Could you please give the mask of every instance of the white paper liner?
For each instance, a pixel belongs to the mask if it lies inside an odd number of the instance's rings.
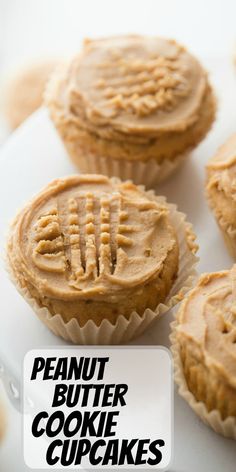
[[[176,338],[176,329],[178,325],[178,321],[174,321],[171,325],[171,329],[172,331],[170,337],[171,345],[171,349],[173,357],[174,365],[174,373],[175,381],[178,386],[178,392],[185,400],[194,411],[202,420],[206,424],[210,426],[215,432],[222,435],[227,438],[231,438],[236,440],[236,417],[229,417],[224,420],[222,420],[221,416],[219,411],[215,409],[209,412],[203,402],[197,401],[193,394],[189,390],[183,371],[183,367],[179,350],[179,345]]]
[[[108,156],[100,156],[86,150],[80,149],[80,145],[79,142],[65,141],[65,145],[74,164],[84,173],[94,173],[106,175],[110,177],[116,176],[123,180],[132,180],[137,185],[143,184],[147,188],[151,188],[164,181],[177,170],[189,156],[190,155],[189,151],[175,156],[173,160],[165,159],[159,164],[155,159],[150,159],[144,162],[144,161],[135,160],[129,161],[125,159],[115,159]]]
[[[133,312],[127,320],[123,315],[118,315],[115,326],[105,318],[98,327],[93,320],[89,320],[83,327],[80,327],[78,320],[74,318],[66,323],[60,314],[52,315],[46,307],[41,307],[35,299],[31,295],[27,288],[20,287],[8,263],[7,269],[12,280],[18,290],[33,309],[39,318],[54,334],[63,338],[67,341],[77,344],[98,345],[118,344],[125,343],[138,336],[150,325],[152,321],[166,312],[183,298],[185,294],[189,291],[197,277],[196,266],[198,259],[195,254],[198,246],[194,243],[195,237],[191,224],[185,221],[186,215],[177,211],[176,205],[167,203],[165,197],[157,197],[152,190],[147,192],[150,198],[167,205],[170,212],[170,219],[176,231],[179,245],[179,269],[177,277],[165,302],[158,305],[155,312],[148,308],[141,316],[137,312]]]

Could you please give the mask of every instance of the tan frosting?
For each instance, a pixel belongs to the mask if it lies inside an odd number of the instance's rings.
[[[205,364],[207,368],[214,370],[221,379],[225,380],[229,386],[236,389],[236,297],[236,266],[231,270],[208,274],[202,276],[197,286],[189,295],[182,307],[179,314],[179,320],[178,333],[188,341],[189,352],[200,362]]]
[[[163,132],[173,131],[183,131],[197,121],[200,107],[207,89],[207,79],[204,71],[197,60],[192,56],[181,46],[174,41],[153,37],[145,37],[133,35],[86,41],[82,53],[73,61],[61,88],[60,95],[68,114],[68,118],[76,123],[81,127],[106,138],[120,139],[123,134],[149,138]]]
[[[26,283],[36,288],[42,297],[51,297],[63,300],[75,300],[81,297],[101,300],[116,299],[115,293],[126,293],[154,279],[158,276],[169,253],[177,244],[174,230],[169,221],[166,207],[157,202],[148,194],[129,182],[123,183],[114,179],[96,175],[82,175],[54,181],[21,212],[16,219],[9,245],[9,252],[13,269],[21,280],[21,285]]]
[[[225,144],[221,146],[218,150],[216,154],[209,162],[207,166],[208,178],[208,190],[210,191],[212,187],[217,187],[218,190],[224,192],[225,196],[236,201],[236,134],[228,139]]]

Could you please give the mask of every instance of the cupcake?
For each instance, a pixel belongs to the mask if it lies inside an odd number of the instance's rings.
[[[11,128],[15,129],[27,118],[42,105],[43,99],[43,95],[46,84],[48,81],[51,74],[54,70],[56,66],[56,61],[44,61],[27,67],[18,72],[14,78],[9,83],[6,92],[5,105],[4,109],[6,118]]]
[[[175,170],[189,153],[204,137],[212,125],[215,115],[215,99],[205,71],[197,60],[175,41],[160,38],[131,35],[95,40],[85,40],[82,52],[66,67],[53,77],[46,92],[46,102],[49,108],[51,117],[57,128],[73,162],[83,172],[101,173],[111,176],[117,176],[124,180],[131,179],[137,184],[152,186],[164,179]]]
[[[236,134],[228,139],[225,144],[220,147],[214,157],[209,162],[206,169],[207,175],[207,195],[209,203],[221,231],[230,254],[236,259]]]
[[[8,243],[7,253],[10,272],[17,287],[42,320],[56,334],[75,343],[115,343],[130,339],[142,332],[159,313],[164,311],[181,299],[191,284],[195,272],[193,268],[196,261],[194,239],[190,226],[184,220],[184,215],[177,212],[173,205],[168,205],[164,199],[137,187],[132,182],[124,182],[99,175],[75,175],[51,183],[18,214],[11,228]]]
[[[172,338],[176,380],[180,388],[180,393],[187,401],[197,414],[217,432],[236,439],[236,265],[230,270],[202,275],[196,286],[188,295],[182,304],[177,314],[177,323],[175,323]]]

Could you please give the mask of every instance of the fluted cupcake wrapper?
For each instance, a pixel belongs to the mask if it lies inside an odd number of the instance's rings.
[[[195,397],[189,389],[184,375],[183,366],[181,359],[179,347],[179,343],[177,341],[176,333],[176,329],[178,325],[178,321],[174,321],[171,325],[171,333],[170,337],[171,345],[171,351],[173,356],[174,366],[174,373],[175,381],[178,386],[178,392],[185,400],[193,410],[201,419],[204,423],[211,427],[215,432],[227,438],[231,438],[236,440],[236,417],[231,416],[226,418],[227,419],[222,420],[220,413],[217,409],[212,410],[209,412],[203,402],[197,401]]]
[[[171,160],[169,159],[165,159],[159,164],[154,158],[146,161],[119,159],[115,159],[108,156],[100,156],[87,150],[82,148],[79,141],[66,140],[64,137],[64,143],[71,158],[75,165],[84,173],[94,173],[106,175],[110,177],[116,176],[123,180],[132,180],[136,185],[143,184],[147,188],[151,188],[164,181],[179,168],[189,155],[189,152],[183,153],[176,156]]]
[[[78,312],[78,317],[72,319],[66,323],[60,314],[52,315],[46,307],[40,307],[36,300],[32,297],[26,286],[25,288],[20,287],[8,263],[7,268],[12,280],[18,290],[33,309],[42,322],[55,334],[75,344],[99,345],[118,344],[126,343],[139,335],[150,325],[152,321],[166,312],[183,298],[186,293],[190,290],[196,278],[197,274],[195,267],[198,260],[195,254],[197,247],[195,243],[195,235],[190,224],[185,220],[186,215],[177,211],[176,205],[166,203],[165,197],[157,197],[152,190],[148,192],[150,198],[167,205],[170,213],[170,219],[176,231],[179,244],[179,268],[178,275],[165,302],[158,305],[154,312],[148,308],[141,315],[136,312],[132,312],[127,320],[122,314],[118,316],[115,325],[105,318],[98,327],[93,320],[89,320],[84,326],[80,326],[79,321],[79,309]]]

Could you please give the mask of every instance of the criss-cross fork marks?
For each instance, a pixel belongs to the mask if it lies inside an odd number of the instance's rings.
[[[101,274],[114,274],[117,263],[117,252],[119,247],[127,247],[132,246],[133,241],[129,236],[135,229],[134,225],[127,224],[128,214],[122,207],[122,199],[119,193],[113,195],[105,194],[98,197],[91,192],[76,198],[70,198],[67,203],[66,209],[60,210],[60,205],[50,213],[39,218],[36,230],[35,240],[37,241],[36,252],[46,259],[44,267],[48,266],[48,270],[51,271],[54,259],[59,257],[64,267],[64,271],[67,278],[76,280],[85,276],[89,276],[95,279]]]
[[[170,109],[175,106],[177,98],[186,95],[188,91],[188,83],[182,72],[179,64],[177,58],[167,58],[161,56],[146,61],[136,60],[126,61],[121,58],[117,59],[115,63],[117,73],[115,77],[105,69],[104,74],[104,78],[99,80],[96,84],[97,88],[102,90],[104,98],[108,100],[110,104],[122,109],[130,111],[139,115],[147,115],[159,109]]]

